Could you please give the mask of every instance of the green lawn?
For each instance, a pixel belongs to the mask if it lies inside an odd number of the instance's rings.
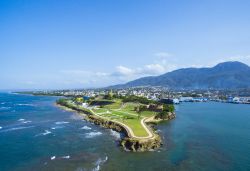
[[[122,103],[121,99],[114,99],[113,101],[114,103],[107,105],[104,106],[104,108],[111,109],[119,109],[121,107]]]
[[[148,117],[153,115],[154,113],[150,111],[145,111],[141,113],[141,117],[139,119],[138,116],[138,112],[137,114],[135,110],[134,112],[135,105],[136,106],[140,105],[137,103],[128,103],[122,104],[122,103],[121,99],[116,99],[112,101],[115,103],[113,103],[105,105],[103,105],[102,108],[93,109],[93,110],[96,114],[109,120],[112,120],[121,122],[125,124],[133,130],[135,136],[141,137],[146,136],[148,136],[148,134],[141,124],[141,119],[145,118],[143,117]],[[78,106],[79,108],[83,108],[82,106]],[[77,105],[72,104],[75,106]],[[105,112],[110,111],[107,113]]]
[[[107,112],[109,110],[105,108],[100,108],[98,109],[94,109],[92,110],[96,113],[100,113]]]
[[[115,120],[123,123],[130,127],[133,131],[135,135],[140,137],[141,136],[147,136],[148,134],[141,124],[141,121],[142,117],[139,119],[137,115],[132,115],[127,113],[123,111],[115,111],[113,110],[109,112],[111,113],[104,114],[100,114],[100,116],[104,117],[111,120]]]
[[[141,124],[141,119],[135,118],[137,119],[130,119],[124,120],[124,121],[123,123],[129,126],[133,131],[136,136],[148,136],[148,134]]]

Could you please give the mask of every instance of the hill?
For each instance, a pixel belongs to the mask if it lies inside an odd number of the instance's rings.
[[[206,89],[210,88],[219,89],[242,88],[250,88],[250,67],[243,63],[234,61],[232,62],[228,62],[220,63],[213,67],[209,68],[188,68],[180,69],[157,76],[152,76],[140,78],[129,82],[125,84],[117,85],[109,87],[111,88],[125,88],[139,86],[161,86],[168,87],[174,89]]]

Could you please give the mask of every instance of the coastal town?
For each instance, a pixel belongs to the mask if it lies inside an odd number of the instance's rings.
[[[204,102],[211,101],[227,103],[244,104],[250,104],[250,90],[246,89],[228,90],[212,90],[214,89],[208,90],[171,90],[167,88],[158,86],[152,87],[154,86],[146,86],[142,87],[137,87],[118,89],[86,89],[64,90],[47,90],[39,91],[25,92],[25,94],[30,93],[30,94],[39,95],[63,96],[70,97],[74,97],[81,96],[85,98],[98,97],[96,96],[108,94],[111,90],[114,95],[120,96],[126,96],[133,95],[146,98],[151,100],[160,101],[164,102],[168,104],[178,104],[182,102]]]

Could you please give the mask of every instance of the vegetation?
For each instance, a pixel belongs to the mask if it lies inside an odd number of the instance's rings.
[[[133,95],[128,96],[124,97],[123,98],[122,100],[125,104],[127,102],[131,102],[145,104],[156,103],[154,104],[158,103],[158,102],[151,100],[150,100],[145,97],[141,97]]]
[[[164,104],[163,106],[163,110],[162,111],[157,113],[155,117],[155,118],[160,119],[168,119],[169,117],[169,113],[173,113],[174,111],[174,105],[170,104]]]
[[[134,96],[123,97],[122,99],[116,98],[110,92],[109,95],[89,100],[88,103],[91,108],[86,108],[82,107],[81,103],[83,102],[83,99],[79,97],[71,99],[58,99],[57,103],[75,110],[89,114],[93,114],[105,119],[120,122],[125,124],[133,130],[134,135],[140,137],[145,137],[149,135],[141,123],[141,120],[145,118],[145,117],[149,117],[157,115],[157,116],[162,118],[166,118],[165,115],[169,112],[174,112],[174,105],[164,105],[155,101],[149,100],[147,98]]]

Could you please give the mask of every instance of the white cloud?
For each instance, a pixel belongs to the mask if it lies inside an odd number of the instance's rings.
[[[145,66],[144,69],[144,73],[155,75],[156,74],[160,74],[166,71],[166,69],[163,65],[157,64],[149,64]]]
[[[236,55],[238,56],[233,56],[229,57],[230,60],[235,61],[243,61],[248,60],[249,62],[250,58],[250,55],[243,56],[241,55]]]
[[[157,58],[153,63],[142,66],[139,66],[135,68],[131,68],[126,66],[120,65],[119,65],[114,68],[114,72],[101,72],[81,70],[76,69],[68,70],[63,70],[60,72],[66,80],[64,81],[68,84],[72,83],[73,84],[80,84],[86,87],[87,86],[91,87],[96,86],[107,86],[113,84],[124,83],[128,81],[142,77],[149,76],[153,76],[162,74],[172,70],[176,68],[176,65],[173,64],[173,60],[171,60],[170,56],[173,56],[168,53],[164,52],[160,52],[153,55],[157,57]]]
[[[116,68],[117,72],[115,72],[119,74],[117,75],[123,76],[121,75],[128,76],[135,74],[135,70],[129,68],[124,66],[117,66]]]

